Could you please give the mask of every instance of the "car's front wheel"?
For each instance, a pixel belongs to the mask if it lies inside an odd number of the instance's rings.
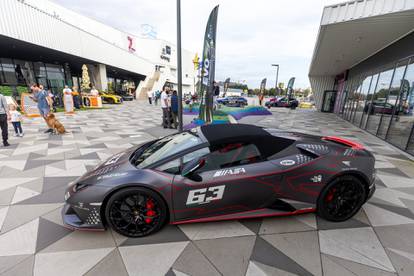
[[[366,198],[366,191],[364,185],[357,177],[350,175],[345,175],[337,178],[330,182],[322,191],[319,196],[317,204],[317,214],[321,217],[329,221],[340,222],[347,220],[356,214],[360,209]]]
[[[125,236],[132,237],[142,237],[154,233],[162,228],[167,218],[167,209],[166,205],[160,196],[156,193],[147,189],[139,187],[132,187],[130,188],[123,189],[113,194],[109,199],[107,203],[105,212],[106,220],[110,227],[118,233]]]

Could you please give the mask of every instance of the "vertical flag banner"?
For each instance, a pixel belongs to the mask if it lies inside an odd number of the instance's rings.
[[[287,87],[287,95],[290,96],[292,92],[294,83],[295,81],[295,77],[292,77],[289,81]]]
[[[264,94],[267,80],[265,77],[261,82],[260,87],[260,94]]]
[[[227,78],[224,83],[224,93],[223,97],[225,97],[229,87],[230,82],[230,78]]]
[[[215,76],[215,66],[216,38],[217,24],[218,10],[219,6],[217,5],[211,12],[207,23],[206,30],[204,38],[204,44],[202,56],[202,66],[201,75],[200,90],[199,88],[201,101],[199,113],[199,118],[207,123],[211,123],[213,119],[213,84]]]

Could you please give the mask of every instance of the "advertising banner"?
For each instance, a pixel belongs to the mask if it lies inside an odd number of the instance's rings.
[[[213,119],[213,84],[215,76],[215,62],[216,42],[217,20],[218,14],[218,10],[219,6],[217,5],[210,14],[207,24],[204,39],[204,44],[202,56],[202,64],[200,88],[200,95],[201,101],[199,114],[199,118],[207,123],[211,123]]]
[[[37,103],[29,96],[32,96],[28,93],[22,93],[21,96],[21,107],[26,116],[31,117],[40,117],[39,108],[38,110]]]
[[[265,77],[261,82],[260,87],[260,94],[264,94],[267,80]]]
[[[287,87],[287,95],[290,97],[293,91],[293,86],[295,81],[295,77],[292,77],[289,81]]]

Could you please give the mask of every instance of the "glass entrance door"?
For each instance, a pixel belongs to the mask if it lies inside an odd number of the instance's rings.
[[[321,111],[324,112],[332,113],[334,110],[335,103],[337,91],[336,90],[333,90],[329,91],[325,91],[324,94],[323,100],[322,107]]]

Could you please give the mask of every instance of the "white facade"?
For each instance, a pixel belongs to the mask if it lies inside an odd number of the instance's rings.
[[[146,85],[149,79],[154,76],[155,66],[160,65],[165,66],[161,72],[161,77],[153,84],[168,79],[176,83],[176,47],[171,43],[156,39],[143,39],[119,30],[74,12],[48,0],[0,0],[0,35],[12,38],[93,61],[97,64],[107,65],[145,76],[146,80],[138,87],[137,92]],[[192,58],[195,54],[183,50],[183,79],[184,89],[191,90],[195,73],[193,69]],[[161,58],[162,50],[165,46],[170,46],[172,50],[168,61]],[[131,46],[135,51],[130,50]]]
[[[335,77],[336,77],[392,44],[408,34],[414,31],[414,0],[355,0],[333,5],[324,8],[318,35],[309,71],[309,77],[312,88],[314,92],[316,105],[319,110],[322,107],[323,91],[334,89]]]

